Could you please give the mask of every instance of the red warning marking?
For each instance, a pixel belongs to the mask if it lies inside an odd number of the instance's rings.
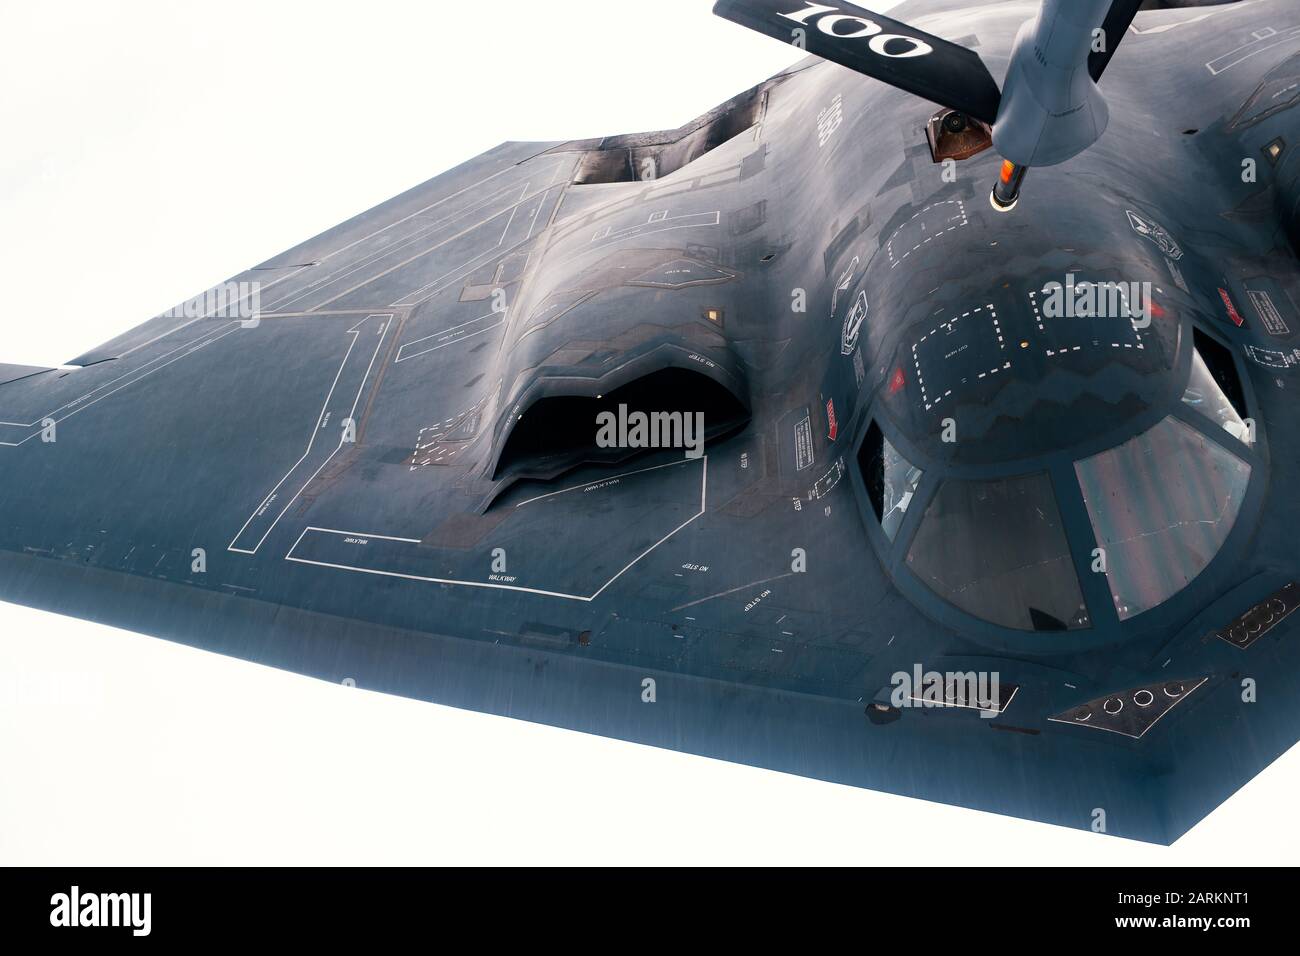
[[[1227,309],[1229,316],[1236,326],[1240,327],[1244,327],[1244,320],[1233,303],[1228,292],[1221,288],[1218,291]]]
[[[906,384],[906,377],[903,369],[901,366],[896,369],[891,378],[889,386],[889,393],[892,395],[902,390]]]
[[[833,399],[827,401],[827,412],[829,427],[829,438],[832,442],[836,440],[838,431],[838,425],[834,408]]]

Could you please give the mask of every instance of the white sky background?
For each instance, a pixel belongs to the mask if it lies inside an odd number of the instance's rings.
[[[82,2],[0,0],[0,275],[6,309],[0,320],[0,363],[58,365],[175,304],[507,139],[558,140],[675,127],[794,62],[796,51],[711,17],[707,0],[500,0],[477,2]],[[1300,789],[1300,759],[1293,750],[1170,850],[843,787],[335,686],[101,627],[0,603],[0,864],[337,863],[920,863],[924,862],[1114,864],[1293,862],[1300,853],[1290,796]]]

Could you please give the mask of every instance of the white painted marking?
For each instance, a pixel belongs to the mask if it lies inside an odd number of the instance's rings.
[[[228,546],[227,551],[252,555],[256,553],[279,522],[300,496],[346,443],[341,435],[338,445],[325,460],[290,499],[251,550],[235,547],[235,543],[251,523],[263,513],[277,494],[280,488],[311,453],[317,435],[321,430],[334,392],[360,335],[360,327],[371,318],[382,318],[386,319],[375,350],[354,400],[349,417],[354,417],[379,352],[385,342],[392,323],[393,314],[375,314],[364,319],[345,334],[353,336],[318,416],[306,449],[300,458],[280,480],[249,517]]]
[[[694,459],[682,459],[684,460],[650,467],[607,478],[602,478],[525,500],[515,505],[516,509],[535,502],[571,492],[588,488],[652,471],[679,466]]]
[[[896,268],[913,253],[919,250],[931,241],[968,224],[968,219],[963,200],[949,200],[928,205],[896,229],[886,244],[886,250],[891,263],[891,269]],[[938,225],[938,232],[921,240],[901,255],[896,257],[893,244],[903,230],[929,212],[942,206],[955,204],[959,208],[956,215]],[[923,233],[926,229],[926,223],[922,221],[921,226]]]
[[[1206,63],[1206,67],[1213,76],[1220,75],[1261,53],[1296,39],[1300,39],[1300,27],[1290,28],[1280,33],[1271,26],[1254,32],[1252,41]]]
[[[352,537],[395,541],[402,543],[419,543],[419,539],[404,538],[357,532],[343,532],[315,527],[306,528],[285,556],[286,561],[341,570],[430,583],[519,592],[589,603],[593,601],[633,566],[705,513],[707,508],[707,454],[700,459],[702,465],[700,506],[699,511],[635,557],[592,594],[588,596],[502,584],[432,577],[366,568],[294,557],[293,553],[309,531]],[[603,480],[608,481],[656,469],[644,469]],[[554,493],[558,494],[590,486],[593,482]],[[669,465],[678,465],[685,462],[674,462]],[[551,496],[545,495],[532,501]]]
[[[933,329],[923,335],[912,347],[914,363],[918,382],[921,388],[921,398],[924,408],[928,411],[940,404],[943,399],[952,396],[952,389],[947,390],[932,402],[928,399],[918,352],[919,345],[924,343],[930,336],[938,333],[940,329],[946,328],[950,331],[961,320],[972,316],[987,309],[992,319],[994,333],[997,338],[1000,350],[1005,351],[1005,343],[997,313],[992,303],[968,311],[945,322],[941,322]],[[981,379],[1012,367],[1008,361],[979,375]]]
[[[1219,8],[1182,21],[1154,26],[1143,29],[1134,24],[1130,24],[1129,30],[1136,35],[1154,35],[1164,33],[1185,26],[1200,22],[1222,11],[1225,8]]]
[[[461,324],[404,344],[400,348],[394,364],[410,360],[469,339],[493,330],[500,327],[506,318],[505,313],[492,312]],[[455,332],[488,318],[494,315],[500,316],[498,321],[478,331],[453,338],[451,341],[447,341],[410,354],[405,354],[406,350],[412,346]]]
[[[280,310],[304,297],[356,272],[397,251],[413,244],[444,227],[447,223],[466,217],[515,190],[517,184],[512,184],[501,189],[468,208],[448,215],[403,237],[397,242],[388,244],[360,259],[350,261],[335,271],[321,276],[312,282],[267,306],[265,310]]]
[[[56,425],[130,386],[238,330],[241,324],[238,320],[220,328],[215,332],[210,332],[144,364],[104,384],[65,404],[54,411],[26,425],[19,424],[15,427],[39,428],[45,419],[53,419]],[[183,353],[114,389],[83,405],[83,401],[100,390],[132,376],[156,362],[178,353]],[[39,434],[39,429],[18,442],[0,442],[0,446],[17,447]],[[69,408],[73,409],[61,418],[53,418],[59,412]]]

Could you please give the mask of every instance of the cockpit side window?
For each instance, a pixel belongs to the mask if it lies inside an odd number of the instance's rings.
[[[1242,417],[1246,414],[1243,392],[1231,355],[1228,350],[1200,331],[1196,329],[1191,374],[1182,401],[1217,424],[1239,441],[1249,444],[1250,436]]]
[[[873,420],[858,454],[858,460],[875,515],[888,539],[894,541],[908,509],[913,501],[923,473],[909,462],[884,436],[877,424]]]

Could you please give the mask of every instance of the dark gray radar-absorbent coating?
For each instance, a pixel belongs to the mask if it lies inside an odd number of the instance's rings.
[[[1300,738],[1299,578],[1300,394],[1300,8],[1291,0],[1196,5],[1115,3],[1099,25],[1107,53],[1079,59],[1110,113],[1100,140],[1064,163],[1028,169],[1011,212],[989,202],[1004,160],[993,148],[1015,40],[1039,3],[909,0],[882,17],[850,4],[723,0],[718,13],[810,52],[795,66],[677,129],[570,142],[507,142],[54,369],[0,365],[0,598],[110,624],[327,680],[870,788],[1148,841],[1172,842]]]

